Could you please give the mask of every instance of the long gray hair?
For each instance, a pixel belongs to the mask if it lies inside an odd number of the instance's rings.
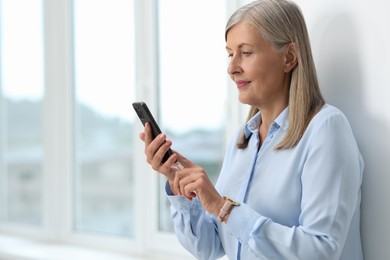
[[[238,9],[230,18],[226,26],[225,33],[225,41],[227,38],[228,31],[235,25],[243,21],[247,22],[254,26],[258,29],[260,36],[271,43],[275,51],[281,51],[289,44],[293,42],[297,56],[297,66],[292,70],[289,94],[289,125],[287,133],[284,139],[274,148],[279,150],[292,148],[299,142],[305,131],[310,121],[325,103],[320,90],[318,82],[305,20],[300,9],[294,2],[286,0],[258,0],[250,3]],[[245,137],[244,132],[236,145],[242,149],[246,148],[249,140]],[[247,121],[259,111],[257,107],[251,107],[248,116]]]

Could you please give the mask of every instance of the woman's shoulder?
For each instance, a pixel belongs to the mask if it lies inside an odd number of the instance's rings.
[[[344,113],[338,108],[334,106],[327,103],[320,109],[320,111],[313,117],[312,121],[317,121],[318,123],[324,121],[328,120],[332,118],[339,118],[339,119],[347,121],[347,119]]]
[[[334,106],[329,104],[325,104],[318,113],[314,116],[309,125],[309,127],[313,129],[317,129],[324,128],[326,125],[329,130],[329,126],[331,129],[336,128],[343,128],[350,129],[350,125],[348,120],[344,113],[338,108]]]
[[[323,106],[317,114],[316,116],[327,116],[336,115],[344,115],[342,111],[338,108],[337,107],[327,103],[323,105]]]

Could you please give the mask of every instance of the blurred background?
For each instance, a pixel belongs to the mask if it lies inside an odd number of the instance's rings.
[[[0,0],[0,242],[0,259],[61,259],[59,253],[74,247],[111,252],[117,257],[124,256],[127,260],[131,256],[161,258],[166,255],[171,259],[192,259],[180,246],[173,235],[168,202],[164,194],[164,182],[145,163],[142,144],[137,137],[142,127],[131,106],[133,101],[146,101],[176,150],[205,168],[214,182],[218,176],[226,143],[232,133],[245,118],[246,108],[239,104],[235,90],[227,76],[227,58],[224,39],[224,27],[228,17],[236,8],[250,1],[126,0]],[[349,119],[366,163],[362,200],[362,230],[365,259],[390,259],[390,250],[385,235],[390,233],[390,204],[386,201],[390,196],[390,142],[387,136],[390,130],[390,56],[389,3],[381,0],[366,1],[360,0],[297,0],[306,18],[321,87],[328,102],[340,108]],[[48,256],[47,242],[70,246],[55,248],[56,257]],[[20,238],[27,239],[31,245],[39,243],[40,249],[20,243]],[[73,253],[72,258],[81,258],[82,253]]]

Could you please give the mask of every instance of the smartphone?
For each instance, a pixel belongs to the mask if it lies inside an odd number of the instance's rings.
[[[146,122],[149,122],[150,125],[152,130],[152,135],[154,139],[155,137],[161,133],[161,131],[157,123],[149,109],[145,102],[134,102],[132,105],[139,118],[144,126],[145,126]],[[169,149],[164,156],[162,160],[162,163],[166,162],[169,157],[173,154],[173,150]]]

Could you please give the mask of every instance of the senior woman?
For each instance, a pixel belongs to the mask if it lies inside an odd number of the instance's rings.
[[[341,111],[325,102],[319,88],[306,25],[300,8],[293,2],[285,0],[262,0],[252,2],[238,9],[230,18],[226,27],[226,49],[230,58],[228,73],[237,86],[239,102],[251,106],[247,121],[238,129],[228,145],[220,175],[214,188],[203,168],[193,163],[176,152],[163,164],[162,157],[172,144],[163,133],[153,141],[148,123],[140,137],[145,143],[146,157],[152,168],[167,177],[166,191],[171,204],[172,217],[176,235],[182,245],[198,259],[214,259],[227,255],[229,259],[327,259],[341,259],[356,260],[363,259],[359,227],[360,217],[360,198],[363,169],[363,161],[347,119]],[[184,168],[173,167],[177,160]]]

